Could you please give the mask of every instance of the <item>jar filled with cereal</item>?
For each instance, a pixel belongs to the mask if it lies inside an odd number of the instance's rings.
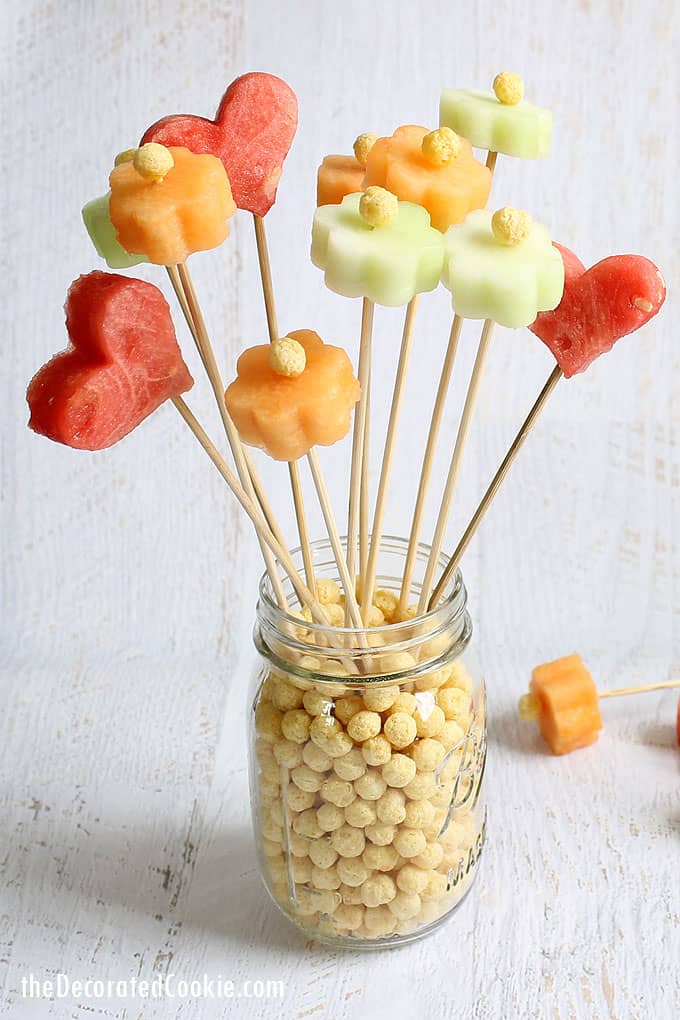
[[[366,629],[343,628],[342,598],[327,542],[313,545],[317,596],[335,627],[315,624],[307,610],[278,608],[267,579],[262,580],[254,636],[259,658],[251,704],[250,779],[257,852],[265,885],[277,905],[305,933],[326,943],[363,948],[399,945],[431,932],[456,909],[474,881],[485,837],[485,807],[481,791],[486,751],[486,708],[484,684],[470,649],[472,630],[465,587],[459,572],[435,610],[420,616],[399,595],[407,542],[386,536],[381,543],[377,586]],[[418,570],[427,562],[427,549],[418,553]]]

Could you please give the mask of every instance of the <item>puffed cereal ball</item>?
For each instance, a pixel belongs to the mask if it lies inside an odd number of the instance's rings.
[[[314,865],[320,868],[329,868],[333,866],[338,859],[338,854],[331,844],[330,839],[327,835],[308,844],[308,855]]]
[[[396,926],[396,919],[385,905],[372,908],[366,908],[364,915],[364,926],[369,933],[376,937],[389,934],[393,931]]]
[[[465,666],[461,660],[456,660],[449,668],[449,678],[446,684],[447,687],[454,687],[462,690],[469,694],[471,693],[473,685],[472,679]]]
[[[297,812],[301,812],[313,806],[316,798],[316,791],[310,791],[304,790],[293,783],[289,784],[285,793],[286,802],[292,811]]]
[[[421,898],[424,902],[439,900],[448,892],[448,883],[447,876],[439,872],[433,870],[427,872],[427,884],[420,894]]]
[[[283,712],[301,708],[303,701],[303,692],[298,688],[280,679],[274,686],[272,693],[272,702],[276,708]]]
[[[341,903],[341,897],[337,891],[326,890],[322,891],[314,891],[312,893],[317,912],[328,914],[333,914],[337,908]]]
[[[317,914],[318,909],[316,895],[313,891],[307,888],[303,884],[296,887],[295,897],[296,901],[295,914],[301,917],[310,917]]]
[[[325,832],[331,832],[343,825],[345,821],[345,815],[342,809],[330,801],[321,805],[317,810],[317,820],[321,829]]]
[[[323,773],[330,770],[334,760],[322,749],[309,740],[304,746],[302,750],[302,758],[305,764],[315,772]]]
[[[264,740],[272,743],[281,738],[281,727],[282,713],[269,702],[260,702],[257,707],[255,715],[257,734]]]
[[[387,785],[386,781],[378,771],[374,770],[368,770],[366,774],[355,780],[354,788],[358,796],[365,800],[376,801],[382,796],[386,789]],[[389,768],[391,762],[382,769]]]
[[[412,715],[416,712],[417,702],[415,696],[409,692],[404,691],[399,693],[393,704],[388,711],[389,716],[398,712]]]
[[[362,901],[366,907],[377,907],[388,903],[395,898],[397,890],[394,882],[392,878],[385,874],[380,874],[366,880],[361,889],[362,895]]]
[[[263,852],[265,857],[270,858],[278,858],[281,853],[281,842],[263,838],[262,841]],[[271,872],[271,862],[269,865],[269,869]]]
[[[297,883],[304,884],[310,881],[312,876],[312,861],[307,857],[303,858],[295,858],[292,863],[292,871],[294,879]]]
[[[341,592],[337,583],[329,578],[315,578],[314,584],[317,600],[321,605],[326,606],[333,604],[340,604]]]
[[[417,771],[415,762],[409,757],[403,754],[395,754],[387,764],[382,769],[382,777],[387,785],[396,788],[401,788],[405,787],[412,781],[415,776]]]
[[[363,862],[368,869],[383,872],[390,872],[396,867],[399,857],[397,850],[393,846],[385,846],[383,847],[368,843],[362,855]]]
[[[341,926],[349,931],[355,931],[362,926],[364,917],[364,908],[360,905],[352,905],[342,903],[336,910],[334,914],[334,918]]]
[[[341,881],[336,867],[322,868],[314,866],[312,870],[312,883],[317,889],[326,890],[336,890],[341,886]]]
[[[303,759],[302,754],[302,749],[299,744],[286,739],[278,742],[273,746],[273,753],[276,760],[279,764],[289,769],[294,768],[302,763]]]
[[[414,717],[405,713],[397,712],[389,715],[384,725],[384,732],[385,736],[391,745],[398,749],[402,749],[410,745],[416,739],[416,723]]]
[[[415,659],[409,652],[393,652],[388,653],[381,657],[381,671],[388,673],[405,673],[411,671],[415,665]]]
[[[342,724],[347,726],[352,717],[362,710],[363,706],[363,701],[359,696],[353,695],[340,698],[335,702],[335,714]]]
[[[279,826],[283,827],[284,821],[283,805],[281,801],[277,801],[270,807],[270,815],[273,821]]]
[[[321,798],[340,808],[348,807],[356,797],[355,789],[351,782],[334,777],[331,777],[324,781],[321,787]]]
[[[334,831],[331,836],[331,844],[341,857],[347,857],[351,858],[360,856],[363,852],[366,844],[365,838],[363,830],[345,824],[340,828]]]
[[[426,887],[428,883],[428,873],[413,864],[405,864],[399,871],[396,878],[396,884],[400,890],[409,895],[419,895]]]
[[[346,905],[360,905],[363,907],[362,901],[360,883],[353,887],[343,883],[340,887],[338,891],[341,897],[342,903]],[[338,862],[338,866],[345,859],[341,858]]]
[[[376,823],[366,826],[364,830],[367,838],[375,845],[382,846],[386,846],[392,843],[396,831],[393,825],[382,823]]]
[[[460,724],[455,720],[448,720],[440,732],[437,736],[438,741],[442,744],[447,751],[451,750],[464,739],[465,733]]]
[[[385,619],[380,609],[374,605],[371,605],[368,609],[365,620],[365,626],[370,627],[382,627],[385,623]]]
[[[320,790],[323,782],[322,776],[305,765],[300,765],[293,769],[291,773],[292,782],[300,789],[308,793],[315,793]]]
[[[340,857],[337,862],[337,871],[342,881],[345,885],[353,888],[361,886],[370,875],[370,871],[364,862],[361,857],[345,858],[347,857]]]
[[[309,737],[319,746],[328,753],[326,746],[331,739],[342,732],[341,724],[333,717],[329,715],[317,715],[313,720],[309,729]]]
[[[344,757],[353,748],[352,738],[344,731],[339,731],[324,744],[324,749],[328,755],[334,758]]]
[[[350,825],[359,828],[364,828],[368,825],[373,824],[376,820],[376,812],[374,804],[358,797],[344,809],[344,815],[346,822]]]
[[[299,835],[311,839],[316,839],[322,836],[323,832],[318,823],[315,810],[312,808],[300,813],[293,821],[293,830]]]
[[[403,823],[408,828],[424,830],[429,828],[433,825],[435,817],[435,809],[429,800],[410,800],[405,807]]]
[[[401,790],[390,788],[383,795],[376,804],[377,817],[385,824],[394,825],[399,824],[406,818],[406,807],[405,796]]]
[[[264,818],[261,824],[261,832],[265,838],[273,842],[280,844],[282,843],[283,835],[282,828],[275,823],[271,818]]]
[[[425,850],[427,843],[426,837],[422,831],[414,829],[403,828],[396,834],[393,842],[393,846],[400,856],[406,859],[414,858]]]
[[[308,840],[293,831],[288,833],[288,846],[291,854],[296,858],[304,858],[308,856],[308,851],[312,845]]]
[[[326,716],[332,718],[334,706],[333,700],[325,694],[315,689],[305,691],[303,698],[303,703],[306,711],[312,716]]]
[[[360,748],[353,748],[341,757],[335,758],[333,766],[334,771],[340,778],[355,781],[364,775],[367,771],[367,767]]]
[[[295,743],[304,743],[309,739],[311,719],[307,712],[301,709],[287,711],[283,716],[281,722],[281,729],[284,736]]]
[[[388,905],[390,912],[397,918],[402,921],[408,920],[417,916],[421,908],[421,900],[418,894],[410,894],[399,891]]]
[[[365,706],[369,711],[378,712],[383,712],[388,710],[396,701],[399,693],[398,688],[381,686],[367,689],[363,696],[363,702]]]
[[[415,686],[416,690],[420,691],[437,690],[445,684],[448,678],[448,670],[444,669],[440,669],[420,676],[415,680]]]
[[[396,619],[399,606],[399,598],[395,593],[384,589],[378,589],[373,596],[373,603],[382,613],[385,619],[389,623],[393,623]]]
[[[359,712],[350,719],[347,727],[347,731],[352,739],[357,743],[362,743],[380,733],[382,722],[380,715],[378,713],[363,710]]]
[[[274,764],[272,745],[268,742],[259,737],[258,737],[255,744],[256,757],[259,764],[264,768],[270,765]]]
[[[367,764],[373,766],[381,766],[385,764],[390,760],[392,752],[392,745],[385,735],[380,734],[367,740],[361,746],[362,755]]]
[[[444,855],[444,851],[442,846],[439,842],[434,841],[427,843],[424,850],[413,859],[413,863],[425,870],[433,870],[439,867],[442,862]]]
[[[433,703],[420,702],[414,716],[416,723],[417,735],[424,738],[429,737],[437,737],[443,728],[446,720],[442,708]],[[419,697],[425,699],[427,692],[423,692]]]
[[[431,797],[436,791],[436,782],[434,773],[428,772],[422,772],[416,774],[413,779],[404,788],[404,792],[410,800],[418,801]]]
[[[432,772],[440,765],[444,758],[446,750],[439,740],[432,738],[423,738],[416,742],[411,752],[411,755],[419,771],[428,772]]]
[[[436,697],[437,705],[442,709],[447,720],[459,721],[463,720],[468,721],[470,714],[471,702],[470,695],[466,692],[455,687],[446,687],[438,692]]]

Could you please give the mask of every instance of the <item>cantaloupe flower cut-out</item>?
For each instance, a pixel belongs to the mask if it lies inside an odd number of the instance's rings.
[[[291,374],[283,374],[281,367],[272,356],[272,345],[266,344],[253,347],[245,351],[238,360],[237,377],[226,390],[226,403],[241,438],[246,444],[263,449],[275,460],[293,461],[305,455],[316,445],[331,445],[343,438],[349,430],[352,410],[359,398],[360,388],[347,353],[341,348],[324,343],[315,331],[303,329],[292,332],[285,339],[295,341],[304,348],[303,368]]]

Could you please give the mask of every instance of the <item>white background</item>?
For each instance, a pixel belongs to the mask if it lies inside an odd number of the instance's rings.
[[[548,756],[533,729],[516,720],[515,704],[535,663],[578,649],[602,687],[680,677],[680,430],[676,287],[680,268],[677,193],[680,18],[675,0],[370,3],[143,0],[4,2],[0,66],[3,78],[2,251],[1,485],[2,601],[0,625],[0,1014],[13,1017],[106,1018],[319,1017],[604,1018],[670,1018],[680,1015],[680,777],[673,692],[605,704],[605,729],[597,746],[562,760]],[[479,882],[460,914],[434,938],[378,957],[335,953],[305,943],[270,907],[254,870],[247,808],[244,720],[258,559],[256,541],[199,448],[168,404],[118,447],[97,455],[74,453],[28,433],[24,395],[28,378],[65,340],[62,306],[71,279],[100,265],[79,220],[82,203],[104,191],[112,158],[163,113],[187,111],[211,115],[228,81],[247,70],[268,70],[286,77],[300,97],[300,126],[268,224],[281,330],[310,326],[356,354],[360,305],[330,294],[307,258],[317,165],[325,152],[346,151],[359,131],[389,132],[401,122],[434,125],[442,86],[485,86],[505,67],[523,73],[529,98],[554,110],[555,140],[551,158],[535,163],[499,159],[492,203],[526,206],[589,264],[613,252],[642,251],[661,265],[670,293],[661,317],[575,380],[562,383],[463,564],[490,698],[489,841]],[[447,542],[450,548],[521,418],[551,369],[551,355],[530,333],[497,332]],[[19,980],[30,971],[43,978],[66,970],[73,978],[219,974],[232,979],[283,979],[288,988],[283,1002],[24,1002]],[[232,237],[220,250],[194,259],[196,283],[226,376],[243,346],[266,338],[250,221],[240,213]],[[442,290],[424,299],[387,529],[407,532],[415,476],[450,318],[449,296]],[[375,344],[375,437],[383,432],[402,314],[378,310]],[[466,327],[444,434],[452,437],[478,329]],[[344,506],[348,442],[322,455],[339,514]],[[262,462],[269,490],[292,539],[286,471]],[[201,380],[191,399],[217,436],[217,420]],[[166,288],[160,270],[139,272]],[[309,495],[314,532],[321,525]]]

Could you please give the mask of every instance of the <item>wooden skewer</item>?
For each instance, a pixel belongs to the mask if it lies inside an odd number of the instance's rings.
[[[364,432],[361,467],[361,479],[359,521],[359,602],[364,603],[364,586],[368,562],[369,551],[370,481],[370,431],[372,364],[372,351],[369,352],[368,386],[366,400],[366,419]]]
[[[434,608],[441,598],[443,592],[453,576],[463,555],[515,459],[527,438],[545,404],[563,375],[560,366],[556,364],[533,406],[519,430],[470,521],[465,531],[434,589],[428,605],[429,610]]]
[[[255,231],[256,244],[270,344],[279,338],[279,333],[271,270],[264,219],[254,214],[253,219]],[[288,467],[295,513],[307,584],[311,591],[315,592],[313,560],[310,544],[301,480],[297,463],[289,462]]]
[[[412,298],[407,307],[389,417],[371,532],[370,552],[367,564],[362,573],[362,608],[364,623],[368,619],[374,592],[378,557],[383,530],[384,518],[396,441],[413,338],[415,320],[418,304],[418,295]]]
[[[361,389],[360,399],[355,412],[350,479],[347,542],[347,562],[349,575],[353,583],[356,575],[362,472],[367,416],[367,406],[370,383],[370,360],[374,311],[374,303],[364,297],[362,305],[362,315],[358,371],[358,377]],[[347,608],[347,619],[349,619],[349,602]]]
[[[493,320],[486,319],[483,326],[477,353],[467,392],[437,521],[431,549],[422,585],[418,609],[419,614],[425,611],[429,601],[435,572],[443,544],[446,529],[459,476],[486,359],[495,324]]]
[[[493,176],[495,170],[498,153],[492,150],[489,150],[487,156],[486,163],[486,167],[490,170]]]
[[[408,604],[423,517],[425,508],[443,414],[463,322],[462,318],[455,315],[453,320],[435,401],[426,445],[412,521],[400,595],[400,610],[405,610]]]
[[[597,692],[600,699],[630,695],[667,689],[680,688],[680,680],[676,680],[644,685],[633,686]]]

